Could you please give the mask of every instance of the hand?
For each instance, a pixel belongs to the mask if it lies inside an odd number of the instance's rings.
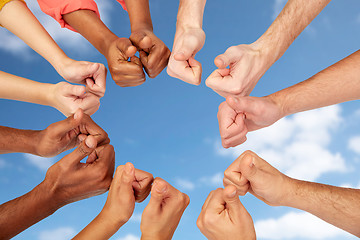
[[[236,193],[236,188],[233,186],[229,186],[224,189],[220,188],[210,193],[205,202],[202,208],[202,210],[197,221],[197,225],[202,233],[210,240],[231,240],[235,239],[250,240],[256,239],[256,235],[252,218],[240,201]]]
[[[142,201],[147,197],[150,192],[151,186],[153,179],[152,174],[139,170],[135,169],[132,163],[126,163],[126,165],[122,165],[118,167],[115,173],[114,178],[110,187],[108,197],[104,207],[101,213],[104,215],[104,219],[112,222],[112,224],[119,228],[127,222],[132,215],[135,205],[135,200]]]
[[[246,141],[246,134],[251,131],[257,130],[271,125],[284,116],[282,109],[271,97],[271,95],[266,97],[233,97],[231,96],[227,97],[226,101],[220,104],[217,116],[218,116],[219,127],[222,144],[224,148],[234,147],[241,144]]]
[[[139,30],[132,33],[130,37],[131,42],[136,46],[139,52],[141,62],[145,70],[150,78],[155,78],[167,65],[170,54],[170,50],[166,46],[152,31],[148,30]]]
[[[189,203],[189,198],[186,194],[182,193],[173,187],[167,182],[160,178],[156,178],[152,187],[151,192],[151,198],[143,213],[140,227],[142,234],[141,240],[170,240],[172,237],[178,225],[182,215]]]
[[[171,76],[182,80],[190,84],[199,85],[201,82],[202,67],[200,62],[196,61],[194,58],[196,54],[203,46],[205,42],[205,35],[204,31],[200,28],[193,28],[189,29],[179,28],[176,32],[173,46],[173,50],[170,57],[167,69],[167,73]]]
[[[104,193],[109,188],[114,170],[115,154],[113,146],[107,144],[96,148],[96,140],[94,136],[88,136],[74,151],[64,157],[48,169],[44,182],[46,185],[51,186],[54,196],[53,200],[58,207],[64,206],[69,203]],[[84,164],[80,161],[87,156],[89,156]]]
[[[242,44],[244,45],[233,46],[227,49],[225,53],[218,56],[214,59],[215,64],[218,68],[206,79],[206,85],[211,88],[221,96],[226,97],[229,95],[248,96],[251,92],[259,80],[271,65],[271,61],[263,51],[262,52],[263,47],[254,43],[249,45]],[[227,69],[228,65],[230,69]]]
[[[105,92],[106,86],[106,69],[104,65],[99,63],[94,63],[83,61],[76,61],[72,59],[68,59],[65,63],[64,62],[59,70],[59,74],[66,80],[73,83],[81,84],[86,85],[88,92],[94,94],[99,98],[103,97]]]
[[[106,132],[95,123],[88,115],[84,114],[82,110],[78,109],[73,116],[71,116],[66,119],[52,124],[42,131],[38,131],[36,138],[34,141],[36,144],[36,155],[47,157],[55,156],[66,150],[73,148],[86,138],[87,135],[91,135],[95,138],[97,147],[111,142],[110,141]]]
[[[128,87],[142,85],[145,81],[145,74],[143,71],[143,67],[141,63],[139,58],[135,56],[137,49],[132,44],[129,39],[125,38],[117,38],[113,40],[107,49],[105,56],[108,62],[108,66],[112,77],[116,84],[122,87]]]
[[[50,91],[48,93],[48,99],[49,105],[57,109],[66,116],[69,116],[75,113],[76,110],[80,108],[84,110],[84,112],[90,115],[94,113],[98,110],[100,105],[100,101],[99,97],[89,92],[85,92],[85,87],[78,85],[72,85],[68,83],[64,82],[59,82],[51,87]]]
[[[292,179],[283,174],[269,164],[254,153],[250,151],[246,151],[228,167],[224,173],[224,186],[232,185],[236,186],[239,195],[244,195],[248,192],[252,193],[256,197],[263,201],[269,205],[274,206],[285,205],[286,200],[291,194],[293,188]]]

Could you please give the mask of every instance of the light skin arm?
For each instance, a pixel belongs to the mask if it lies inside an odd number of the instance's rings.
[[[249,192],[266,203],[273,206],[286,206],[295,208],[306,211],[333,225],[338,227],[360,238],[360,231],[358,225],[360,221],[360,216],[359,212],[360,206],[360,189],[344,188],[293,179],[283,174],[269,164],[254,153],[250,151],[246,151],[236,160],[231,164],[224,174],[224,186],[232,185],[237,186],[238,194],[243,195]]]
[[[107,200],[102,210],[96,218],[77,235],[73,239],[79,240],[82,239],[108,239],[117,232],[119,228],[125,224],[129,220],[133,213],[136,201],[139,202],[143,201],[148,195],[150,191],[153,178],[151,174],[134,168],[134,166],[130,163],[126,163],[128,164],[119,166],[116,171],[110,187]]]
[[[215,64],[218,68],[210,75],[206,81],[207,86],[211,88],[223,97],[230,95],[243,96],[248,96],[264,73],[278,60],[297,37],[306,27],[323,9],[331,0],[314,0],[305,2],[301,0],[289,0],[279,15],[264,34],[256,41],[249,45],[244,44],[228,48],[225,53],[218,56],[214,59]],[[229,69],[225,68],[229,66]]]
[[[196,54],[203,46],[205,42],[205,34],[202,28],[203,16],[206,0],[198,0],[194,1],[190,0],[181,0],[179,6],[177,18],[176,30],[172,53],[169,60],[167,71],[170,76],[175,77],[192,84],[199,85],[201,82],[202,67],[200,62],[196,61],[194,58]]]
[[[161,73],[161,72],[167,65],[170,54],[170,50],[166,46],[153,32],[153,27],[150,13],[149,4],[149,0],[125,0],[126,7],[128,12],[131,25],[131,33],[130,39],[134,45],[138,48],[141,62],[145,70],[150,78],[154,78]]]
[[[97,63],[93,63],[82,61],[76,61],[70,58],[63,52],[28,8],[23,2],[14,0],[6,4],[0,12],[0,24],[20,38],[29,46],[47,60],[63,78],[70,82],[85,84],[89,87],[89,91],[101,98],[104,95],[106,86],[105,87],[106,71],[104,65]]]
[[[295,85],[264,97],[237,97],[229,96],[219,107],[218,116],[220,133],[223,146],[227,148],[236,146],[242,143],[246,140],[246,133],[269,126],[284,117],[295,113],[309,110],[358,99],[360,98],[360,70],[358,67],[360,63],[360,51],[358,51],[327,68],[308,79]]]

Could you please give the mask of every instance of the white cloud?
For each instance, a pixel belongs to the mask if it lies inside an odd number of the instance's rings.
[[[345,165],[345,161],[339,152],[332,153],[328,148],[332,140],[332,135],[343,120],[341,117],[341,107],[338,105],[328,107],[296,114],[292,116],[280,120],[270,127],[249,133],[247,142],[237,147],[226,150],[222,149],[218,143],[215,148],[219,155],[229,155],[235,158],[248,149],[253,151],[284,173],[296,178],[313,181],[320,177],[322,174],[330,172],[344,172],[348,170]]]
[[[178,178],[176,178],[175,181],[175,183],[178,187],[179,188],[183,190],[193,190],[195,188],[195,184],[192,182],[186,179]]]
[[[199,181],[200,183],[215,187],[222,187],[223,183],[223,174],[224,173],[221,172],[217,173],[212,176],[206,176],[199,179]]]
[[[124,237],[119,238],[116,240],[140,240],[140,238],[132,234],[129,234]]]
[[[33,165],[42,171],[46,172],[49,167],[53,165],[56,161],[56,158],[48,158],[40,157],[35,155],[29,154],[24,154],[25,159],[27,159],[29,163]]]
[[[69,227],[61,227],[59,228],[53,229],[40,232],[38,240],[48,240],[50,239],[53,240],[67,240],[73,238],[76,233],[76,232],[73,228]]]
[[[133,214],[129,220],[130,221],[135,222],[139,222],[140,224],[141,221],[142,213],[133,213]]]
[[[274,2],[273,9],[273,13],[272,18],[273,20],[276,19],[276,18],[284,7],[287,1],[288,0],[275,0]]]
[[[260,220],[255,223],[256,232],[258,238],[265,239],[291,239],[295,238],[308,239],[317,239],[340,238],[352,235],[344,231],[325,222],[311,214],[304,212],[290,212],[277,219],[273,218],[264,220]]]
[[[360,154],[360,136],[354,136],[356,137],[352,137],[349,141],[348,144],[348,148],[358,154]]]

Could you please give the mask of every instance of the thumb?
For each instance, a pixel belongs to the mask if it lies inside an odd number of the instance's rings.
[[[130,39],[133,44],[137,47],[141,49],[146,49],[151,47],[152,46],[152,42],[151,38],[147,36],[145,32],[136,32],[132,34],[131,33]]]
[[[49,131],[53,132],[55,137],[60,138],[64,137],[67,134],[72,130],[78,127],[82,120],[84,116],[84,114],[83,110],[79,108],[76,111],[73,115],[68,117],[67,119],[57,122],[53,124],[48,127]]]
[[[256,154],[250,151],[245,151],[240,158],[240,171],[243,176],[251,183],[257,180],[258,172],[258,167],[259,163],[255,157],[254,156],[254,155],[257,156]],[[257,162],[256,164],[255,166],[255,162]]]
[[[116,45],[119,50],[128,58],[134,56],[137,50],[135,46],[133,46],[133,45],[129,39],[126,39],[117,41]]]
[[[81,142],[77,148],[72,152],[66,156],[66,161],[72,164],[77,164],[83,159],[91,153],[93,152],[96,147],[97,143],[95,138],[92,136],[87,136],[85,140]]]
[[[236,97],[229,95],[226,99],[226,101],[229,106],[230,107],[238,113],[249,113],[253,112],[255,108],[254,107],[253,101],[249,100],[249,98],[247,97]]]
[[[233,48],[228,48],[225,53],[219,55],[215,58],[214,62],[217,67],[221,69],[224,68],[225,68],[231,64],[232,63],[239,60],[239,57],[237,53],[236,55],[232,49]]]
[[[151,211],[160,211],[163,200],[168,190],[168,188],[167,184],[164,180],[160,178],[156,178],[154,181],[151,191],[151,197],[148,206],[150,206],[149,208],[153,210]]]
[[[236,187],[232,185],[229,185],[225,187],[223,191],[223,198],[226,204],[226,208],[228,209],[230,216],[235,214],[237,215],[244,207],[240,201],[238,196]]]
[[[185,61],[190,59],[190,57],[194,57],[196,48],[196,43],[194,43],[191,41],[189,41],[183,40],[181,44],[177,49],[179,49],[175,52],[174,57],[174,59],[178,61]]]
[[[127,193],[131,192],[133,195],[133,189],[132,185],[134,180],[135,180],[135,169],[133,164],[129,162],[127,162],[124,167],[121,178],[122,188],[120,188],[126,190],[123,192]]]
[[[63,85],[60,91],[62,95],[66,97],[70,97],[77,96],[77,97],[82,96],[85,92],[85,86],[78,85],[66,84],[64,85]]]

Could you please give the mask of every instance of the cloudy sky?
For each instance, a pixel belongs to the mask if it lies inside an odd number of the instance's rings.
[[[108,132],[116,152],[116,166],[130,161],[138,168],[163,178],[190,196],[191,202],[175,234],[173,239],[205,239],[197,228],[195,223],[203,203],[209,192],[221,186],[223,171],[246,149],[253,150],[284,173],[296,178],[340,186],[360,187],[360,182],[357,169],[360,169],[360,107],[357,101],[298,114],[283,119],[271,127],[248,134],[248,141],[240,147],[226,150],[221,147],[216,116],[218,105],[224,100],[205,85],[192,86],[170,77],[164,71],[155,79],[150,79],[138,88],[119,88],[108,74],[106,95],[102,99],[100,109],[92,118]],[[280,60],[267,72],[253,91],[252,96],[263,96],[306,79],[319,71],[358,50],[360,19],[360,2],[355,0],[331,2],[325,9],[298,38]],[[196,58],[203,63],[203,82],[214,69],[213,59],[232,45],[252,43],[266,30],[285,4],[284,0],[260,0],[246,1],[224,0],[220,1],[208,1],[205,12],[204,27],[207,37],[205,45]],[[270,207],[251,196],[244,196],[241,200],[253,217],[259,239],[356,239],[305,212],[283,207]],[[72,237],[91,221],[100,211],[106,199],[104,195],[74,203],[59,210],[53,215],[18,235],[15,239],[62,240]],[[51,159],[45,159],[26,154],[0,154],[0,202],[5,202],[26,193],[42,181],[49,166],[60,159],[64,154]],[[0,29],[0,38],[5,44],[0,44],[1,70],[38,81],[55,83],[62,80],[46,61],[36,54],[21,41],[4,29]],[[26,129],[41,129],[64,118],[57,110],[47,107],[12,101],[0,100],[1,115],[0,125]],[[41,12],[35,1],[28,1],[28,5],[58,43],[70,57],[80,60],[107,62],[82,36],[65,29],[61,29],[55,21]],[[171,50],[174,33],[178,1],[151,0],[150,3],[155,32]],[[130,33],[127,13],[113,0],[98,0],[102,18],[119,37],[128,37]],[[112,239],[119,240],[137,240],[140,236],[139,227],[142,209],[146,206],[146,202],[137,205],[133,217]]]

